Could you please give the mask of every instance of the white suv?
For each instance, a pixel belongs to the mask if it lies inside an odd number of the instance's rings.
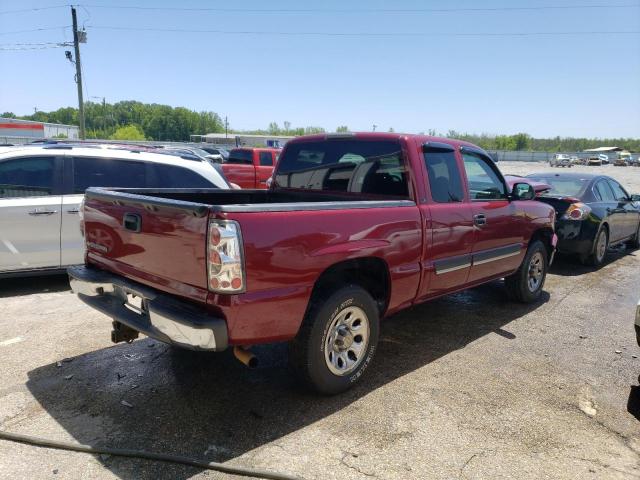
[[[191,160],[171,155],[133,149],[116,148],[105,145],[54,144],[42,146],[0,147],[0,276],[44,273],[63,269],[67,266],[84,262],[84,244],[79,225],[79,206],[87,187],[158,188],[210,188],[229,189],[230,185],[219,168],[205,161]]]

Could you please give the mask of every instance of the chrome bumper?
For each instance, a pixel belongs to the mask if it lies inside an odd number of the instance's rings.
[[[67,269],[72,290],[85,303],[121,323],[150,337],[163,342],[194,350],[222,351],[228,347],[227,325],[224,319],[213,317],[204,310],[148,287],[102,270],[81,266],[77,266]],[[129,302],[130,294],[142,299],[143,308],[134,307]]]

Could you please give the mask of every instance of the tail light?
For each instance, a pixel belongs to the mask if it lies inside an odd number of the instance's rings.
[[[584,203],[579,202],[577,203],[572,203],[565,212],[562,217],[563,220],[572,220],[576,221],[585,220],[591,213],[592,209]]]
[[[243,248],[239,224],[233,221],[219,220],[212,220],[209,224],[207,244],[207,269],[209,290],[219,293],[241,293],[245,291],[245,282],[242,253]]]

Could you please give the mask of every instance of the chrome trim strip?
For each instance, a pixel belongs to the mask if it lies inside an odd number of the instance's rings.
[[[501,255],[500,255],[486,259],[477,261],[474,258],[473,262],[473,265],[478,265],[485,264],[490,262],[499,260],[513,256],[517,255],[521,252],[520,251],[517,251],[509,253]]]
[[[438,275],[470,267],[472,263],[466,263],[464,264],[458,265],[442,269],[438,269],[437,266],[435,272],[437,276]]]

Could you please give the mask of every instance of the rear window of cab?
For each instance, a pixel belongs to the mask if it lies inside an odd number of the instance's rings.
[[[293,142],[287,145],[280,157],[275,178],[276,185],[280,187],[329,192],[359,193],[380,196],[408,198],[407,173],[405,161],[400,144],[396,141],[385,141],[341,140],[309,142]]]

